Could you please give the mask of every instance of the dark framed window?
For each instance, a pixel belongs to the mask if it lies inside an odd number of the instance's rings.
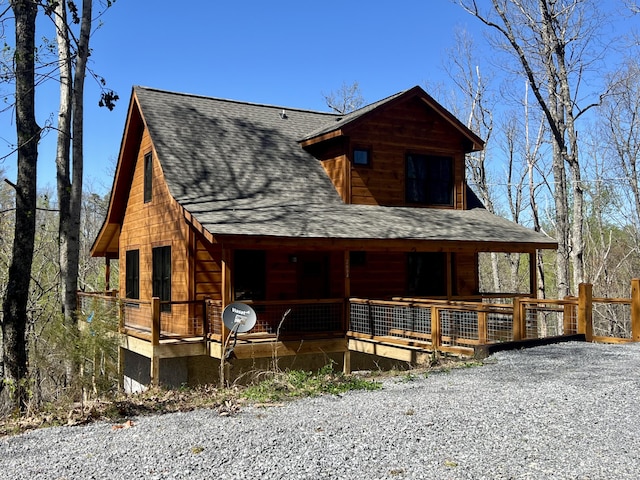
[[[262,250],[234,250],[234,300],[266,300],[266,252]]]
[[[152,296],[159,298],[161,302],[171,302],[171,246],[153,247],[152,254]],[[161,311],[170,311],[172,306],[168,303],[161,303]]]
[[[428,205],[436,205],[453,206],[453,160],[451,157],[430,155],[410,154],[406,158],[406,186],[405,191],[407,203],[414,203]]]
[[[371,166],[371,152],[369,149],[357,148],[353,150],[353,164],[356,166]]]
[[[152,200],[153,180],[153,158],[151,153],[147,153],[144,157],[144,203],[148,203]]]
[[[349,251],[350,259],[350,266],[353,267],[363,266],[366,265],[366,252],[364,251],[351,251],[350,253]]]
[[[126,253],[125,277],[126,281],[125,291],[125,298],[134,299],[139,299],[139,250],[128,250]]]
[[[407,292],[409,295],[422,296],[443,296],[447,295],[447,284],[448,280],[447,271],[447,262],[446,253],[440,252],[413,252],[407,254]]]

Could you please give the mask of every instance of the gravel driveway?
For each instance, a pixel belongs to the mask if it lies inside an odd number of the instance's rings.
[[[111,424],[99,423],[87,426],[43,429],[0,440],[0,478],[15,479],[468,479],[544,478],[581,479],[640,479],[640,344],[610,345],[567,343],[493,355],[484,366],[422,376],[407,375],[384,380],[384,389],[372,392],[351,392],[340,397],[328,396],[298,401],[271,408],[246,408],[235,417],[221,417],[209,410],[134,419],[133,428],[113,430]]]

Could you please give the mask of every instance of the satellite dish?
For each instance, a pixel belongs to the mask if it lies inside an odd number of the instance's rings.
[[[222,314],[222,319],[225,326],[233,332],[242,333],[250,331],[255,325],[257,318],[255,311],[249,306],[242,303],[235,302],[226,306]]]

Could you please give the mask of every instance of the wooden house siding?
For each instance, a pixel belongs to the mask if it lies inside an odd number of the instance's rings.
[[[207,298],[218,300],[222,300],[222,273],[221,262],[222,254],[221,247],[215,244],[211,244],[199,235],[195,236],[194,278],[194,287],[195,299],[200,300]]]
[[[404,296],[406,293],[406,254],[398,253],[366,252],[365,257],[364,264],[360,265],[351,265],[350,270],[350,281],[351,295],[355,297],[366,298],[389,298],[395,296]]]
[[[189,301],[188,264],[188,229],[178,206],[170,195],[162,174],[162,170],[153,150],[149,134],[145,131],[142,136],[133,175],[129,198],[124,215],[120,237],[120,258],[125,258],[128,250],[139,249],[139,292],[140,300],[147,301],[152,298],[152,252],[154,247],[171,246],[171,301]],[[161,328],[178,333],[189,333],[187,305],[173,305],[170,312],[163,312]],[[149,153],[153,154],[152,201],[144,203],[144,156]],[[120,298],[125,298],[126,266],[120,269]]]

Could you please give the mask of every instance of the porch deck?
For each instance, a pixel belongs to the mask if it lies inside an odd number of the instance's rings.
[[[344,370],[349,371],[349,352],[360,352],[415,363],[425,362],[434,351],[466,356],[484,355],[499,344],[503,348],[512,343],[561,340],[581,335],[588,341],[620,343],[640,340],[640,279],[632,282],[632,297],[622,299],[592,298],[590,285],[580,285],[580,296],[556,300],[513,296],[499,300],[491,297],[478,298],[473,301],[452,301],[421,298],[396,298],[392,300],[345,299],[273,301],[247,301],[256,311],[258,320],[251,332],[230,336],[222,321],[222,302],[209,300],[197,302],[124,301],[113,295],[79,293],[81,317],[89,321],[96,314],[109,315],[119,331],[121,347],[151,359],[170,358],[204,355],[218,359],[228,356],[228,346],[232,344],[234,357],[241,359],[330,352],[345,354]]]

